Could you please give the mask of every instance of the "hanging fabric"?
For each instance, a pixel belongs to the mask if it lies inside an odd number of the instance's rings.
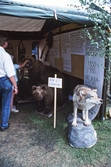
[[[52,32],[49,32],[48,36],[46,40],[46,44],[45,44],[43,49],[41,53],[40,59],[42,62],[45,61],[49,52],[49,51],[53,44],[53,36]]]
[[[22,62],[22,60],[25,56],[26,50],[22,41],[22,39],[19,43],[18,48],[18,61],[21,62]]]

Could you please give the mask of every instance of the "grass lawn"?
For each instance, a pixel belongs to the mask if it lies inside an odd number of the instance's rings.
[[[20,113],[11,113],[10,120],[10,128],[4,132],[0,132],[0,167],[111,167],[111,119],[102,121],[98,119],[93,119],[92,124],[97,133],[98,138],[97,142],[93,147],[85,149],[73,148],[69,145],[68,140],[68,123],[67,118],[72,112],[72,102],[66,101],[65,105],[66,105],[63,109],[57,112],[57,125],[55,129],[53,127],[53,116],[48,118],[37,114],[36,112],[36,108],[35,104],[21,104],[19,107]]]
[[[52,167],[55,159],[58,159],[57,163],[55,160],[55,165],[54,167],[63,167],[67,166],[72,167],[87,167],[85,166],[92,167],[92,166],[99,167],[111,167],[111,145],[111,120],[107,120],[101,121],[98,119],[92,120],[92,124],[97,133],[98,138],[97,142],[92,148],[84,149],[73,148],[69,146],[68,139],[68,129],[67,118],[70,113],[72,113],[72,103],[67,101],[66,106],[66,107],[62,109],[63,110],[57,112],[57,125],[55,129],[53,127],[53,116],[49,118],[44,117],[39,115],[31,114],[29,118],[32,123],[37,127],[36,132],[41,135],[38,135],[39,140],[42,144],[43,142],[47,143],[47,147],[51,147],[51,145],[55,146],[55,151],[57,148],[57,153],[52,155],[51,160],[52,158]],[[51,166],[51,162],[50,161],[49,166]]]

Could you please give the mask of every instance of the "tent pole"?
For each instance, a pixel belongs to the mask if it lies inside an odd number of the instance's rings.
[[[109,59],[107,53],[105,56],[105,64],[104,77],[103,89],[103,93],[102,97],[103,99],[102,110],[100,118],[102,120],[106,119],[105,118],[106,109],[107,97],[107,90],[108,84],[106,76],[107,72],[109,68]],[[106,50],[108,49],[107,47]]]

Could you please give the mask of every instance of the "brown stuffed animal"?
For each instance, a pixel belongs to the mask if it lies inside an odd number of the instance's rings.
[[[37,100],[38,110],[38,112],[41,112],[45,114],[49,114],[51,112],[51,108],[53,105],[53,88],[48,87],[48,85],[46,84],[42,84],[44,85],[34,86],[36,85],[32,86],[32,93],[33,97]]]

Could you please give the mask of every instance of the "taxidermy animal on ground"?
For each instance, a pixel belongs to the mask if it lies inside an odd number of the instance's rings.
[[[53,105],[53,101],[54,97],[53,88],[48,87],[48,85],[44,84],[43,85],[35,86],[36,85],[32,86],[32,94],[35,99],[36,99],[38,107],[38,111],[37,109],[38,112],[43,112],[45,114],[49,114],[51,111],[51,109]]]
[[[74,88],[73,93],[73,116],[74,116],[72,124],[73,126],[77,126],[77,110],[79,109],[83,110],[82,111],[83,120],[85,121],[85,125],[87,125],[87,126],[91,124],[91,122],[88,117],[88,111],[93,107],[96,105],[101,105],[103,101],[102,99],[98,97],[97,90],[98,89],[90,89],[89,87],[82,85],[78,85]]]

